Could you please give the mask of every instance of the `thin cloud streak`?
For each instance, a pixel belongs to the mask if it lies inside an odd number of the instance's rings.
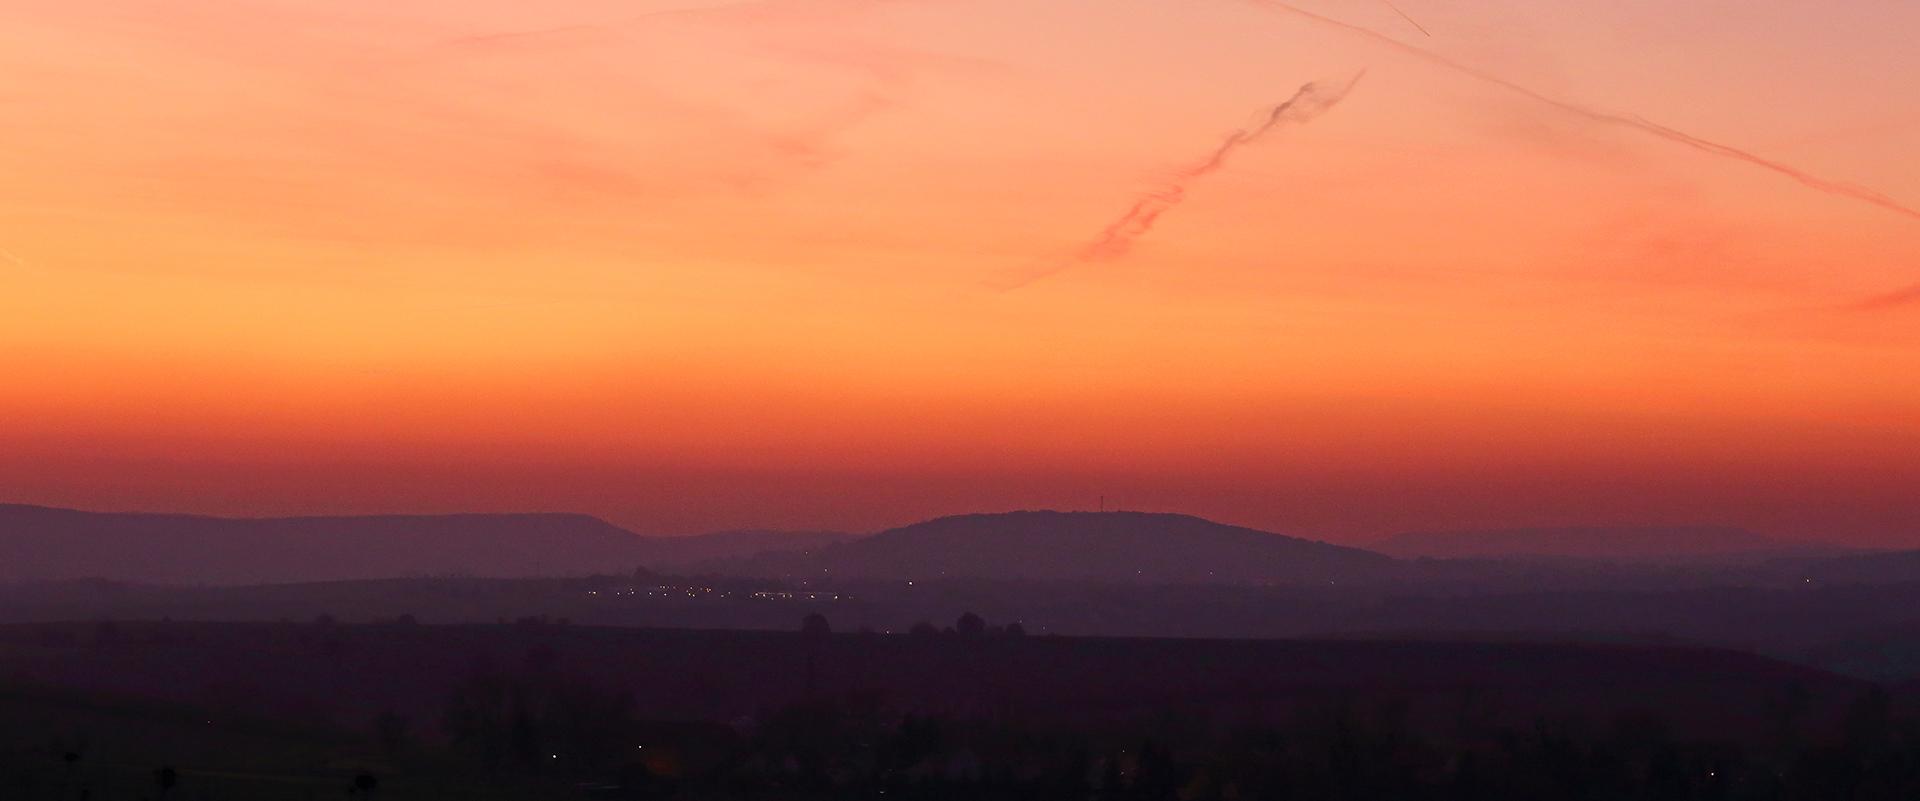
[[[1549,97],[1526,87],[1453,61],[1436,53],[1408,44],[1369,29],[1311,12],[1277,0],[1241,0],[1256,7],[1292,14],[1320,24],[1332,26],[1354,33],[1455,72],[1504,88],[1566,112],[1599,122],[1633,128],[1705,152],[1742,161],[1782,174],[1815,189],[1865,202],[1920,220],[1920,210],[1905,205],[1879,192],[1853,184],[1820,178],[1794,167],[1774,161],[1725,145],[1706,140],[1633,116],[1624,116],[1598,111]]]
[[[820,110],[808,119],[776,127],[750,121],[745,110],[689,105],[685,113],[736,132],[743,138],[760,144],[775,161],[808,169],[821,167],[838,155],[829,144],[833,138],[906,103],[921,73],[933,68],[979,67],[961,59],[840,41],[830,47],[797,45],[780,38],[750,40],[748,52],[768,59],[843,70],[871,81],[873,86],[857,90],[845,101]],[[607,21],[461,37],[443,41],[442,46],[462,57],[494,53],[533,53],[574,50],[584,43],[627,46],[643,53],[651,48],[626,38],[675,26],[696,25],[720,31],[788,34],[794,23],[844,20],[895,6],[935,2],[931,0],[748,0],[718,5],[657,10]],[[759,171],[724,179],[718,182],[740,190],[772,179]],[[572,173],[600,174],[602,170],[549,170],[560,177]],[[616,184],[638,184],[617,171],[604,171],[621,177]]]
[[[1896,291],[1878,296],[1850,305],[1847,309],[1857,311],[1875,311],[1900,307],[1920,305],[1920,283]]]
[[[1412,25],[1426,36],[1431,37],[1431,33],[1397,6],[1389,0],[1381,0],[1385,5]]]
[[[1138,238],[1152,230],[1159,217],[1184,201],[1188,187],[1195,180],[1220,169],[1236,151],[1257,141],[1283,122],[1306,123],[1333,107],[1358,83],[1364,71],[1342,86],[1331,90],[1311,82],[1304,85],[1290,98],[1272,108],[1258,126],[1231,132],[1208,158],[1175,173],[1170,181],[1146,192],[1118,219],[1071,257],[1042,267],[1020,271],[986,282],[987,287],[1005,292],[1022,287],[1081,263],[1113,260],[1125,256]]]
[[[0,249],[0,255],[11,261],[23,269],[31,269],[35,266],[24,259],[5,249]]]

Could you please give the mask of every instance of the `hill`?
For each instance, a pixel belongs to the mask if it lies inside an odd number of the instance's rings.
[[[0,506],[0,567],[0,582],[44,581],[89,577],[150,583],[195,584],[250,584],[460,574],[487,576],[576,575],[631,571],[661,551],[655,541],[589,516],[573,514],[498,514],[406,515],[237,519],[190,515],[90,512],[6,503]]]
[[[842,532],[731,531],[681,537],[645,537],[589,515],[545,513],[227,518],[196,515],[140,513],[102,513],[20,504],[0,504],[0,550],[9,557],[0,563],[0,583],[94,578],[152,584],[197,584],[220,585],[357,580],[440,575],[495,577],[571,576],[630,573],[639,566],[676,567],[705,560],[748,557],[769,549],[814,547],[856,537]]]
[[[1440,559],[1486,558],[1563,558],[1620,561],[1719,561],[1733,555],[1750,555],[1756,559],[1792,555],[1821,555],[1845,552],[1843,547],[1776,540],[1740,528],[1712,526],[1670,526],[1666,527],[1568,527],[1416,532],[1401,534],[1367,546],[1371,550],[1404,559],[1425,557]]]
[[[1784,558],[1769,563],[1811,582],[1822,584],[1887,584],[1911,582],[1920,582],[1920,550],[1903,550],[1877,553],[1851,554],[1837,557],[1804,559],[1796,558]]]
[[[799,531],[744,530],[714,532],[706,534],[656,539],[648,564],[652,566],[675,567],[718,559],[750,557],[764,551],[806,549],[857,539],[862,535],[833,531]]]
[[[1372,552],[1213,522],[1187,515],[1134,512],[1022,511],[943,517],[812,550],[764,553],[752,559],[707,563],[701,568],[733,574],[803,578],[877,578],[915,580],[945,577],[1165,583],[1289,583],[1331,581],[1376,575],[1390,567],[1392,559]]]

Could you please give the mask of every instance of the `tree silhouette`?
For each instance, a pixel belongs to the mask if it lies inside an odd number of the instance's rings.
[[[984,636],[986,627],[985,620],[973,612],[966,612],[959,617],[955,625],[955,632],[964,637],[976,638]]]
[[[827,618],[821,613],[815,612],[807,615],[803,618],[801,629],[803,640],[814,641],[826,639],[832,632]]]

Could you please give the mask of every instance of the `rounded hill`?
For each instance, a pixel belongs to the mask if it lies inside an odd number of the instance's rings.
[[[1172,583],[1290,583],[1328,581],[1373,575],[1388,568],[1394,560],[1382,554],[1248,528],[1222,524],[1189,515],[1135,512],[1020,511],[943,517],[881,532],[866,538],[809,551],[768,553],[733,568],[764,575],[913,579],[948,577]]]

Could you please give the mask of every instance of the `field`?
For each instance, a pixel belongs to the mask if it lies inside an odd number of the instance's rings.
[[[1488,725],[1524,726],[1537,716],[1602,720],[1623,710],[1657,710],[1700,735],[1733,736],[1756,730],[1768,700],[1792,685],[1831,707],[1863,686],[1822,672],[1736,651],[1620,645],[1322,640],[1212,640],[839,634],[806,643],[797,633],[591,627],[532,621],[503,625],[147,622],[48,624],[0,628],[0,670],[13,676],[282,718],[322,720],[362,730],[385,711],[428,723],[437,720],[453,690],[478,674],[543,669],[633,697],[642,718],[723,721],[814,697],[872,693],[894,711],[1084,717],[1182,709],[1214,716],[1278,714],[1298,705],[1344,696],[1397,699],[1434,725],[1457,716],[1462,697],[1500,698]]]
[[[1484,753],[1515,775],[1553,754],[1554,743],[1589,743],[1596,762],[1648,780],[1607,747],[1644,760],[1685,753],[1704,783],[1743,754],[1791,762],[1793,750],[1855,728],[1863,703],[1882,704],[1864,683],[1743,652],[1700,648],[1550,643],[1082,638],[1007,635],[1004,631],[891,634],[588,627],[532,619],[505,625],[147,622],[41,624],[0,627],[0,674],[12,676],[0,705],[0,741],[8,783],[24,798],[156,798],[155,769],[173,767],[179,784],[166,798],[305,799],[363,794],[355,778],[374,780],[380,798],[811,797],[966,797],[995,780],[1029,798],[1102,780],[1136,786],[1138,762],[1153,753],[1188,784],[1225,771],[1292,771],[1298,781],[1327,781],[1342,749],[1372,743],[1364,772],[1390,797],[1446,782],[1463,754]],[[1287,743],[1290,762],[1247,762],[1248,743]]]
[[[577,798],[574,788],[547,782],[478,775],[422,746],[383,747],[378,737],[319,721],[272,718],[213,707],[12,680],[0,683],[0,797],[21,801],[44,799],[133,799],[158,797],[160,770],[172,769],[174,777],[167,799],[242,799],[302,801],[353,794],[356,778],[371,776],[380,797],[421,798]]]

